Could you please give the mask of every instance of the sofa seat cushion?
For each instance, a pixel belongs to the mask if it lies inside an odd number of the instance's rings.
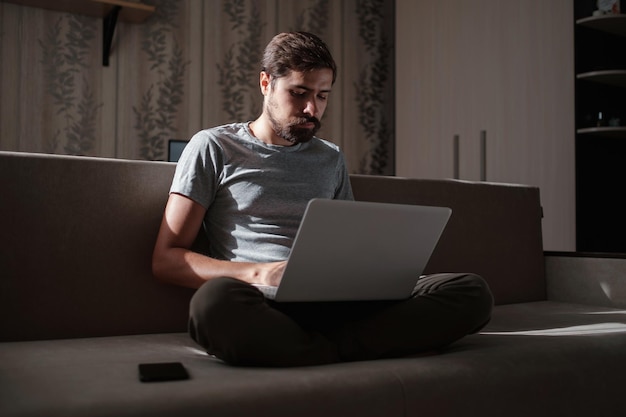
[[[585,416],[626,417],[626,406],[623,399],[626,371],[626,310],[547,301],[497,306],[491,322],[479,335],[468,337],[449,348],[445,354],[421,362],[419,372],[399,363],[389,363],[385,370],[396,374],[407,392],[407,416],[489,416],[526,417]]]
[[[356,415],[363,416],[400,415],[405,404],[395,377],[359,363],[341,365],[283,369],[264,369],[231,367],[199,350],[187,334],[183,333],[59,340],[0,343],[0,416],[23,416],[70,417],[124,416],[175,417],[192,416],[322,416],[327,414],[347,416]],[[190,375],[190,380],[143,383],[139,381],[137,365],[141,363],[181,361]]]
[[[626,311],[545,301],[498,306],[489,325],[482,333],[470,336],[452,345],[441,354],[313,367],[280,369],[230,367],[204,353],[183,333],[24,342],[0,342],[0,415],[5,416],[240,416],[453,416],[468,415],[495,416],[618,415],[615,410],[624,410],[622,399],[623,379],[626,374]],[[166,362],[181,361],[192,376],[186,381],[139,383],[137,364],[147,362]]]

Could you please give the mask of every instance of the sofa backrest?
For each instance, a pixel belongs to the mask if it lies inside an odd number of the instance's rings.
[[[188,303],[193,291],[157,282],[151,274],[151,256],[175,167],[172,163],[0,152],[0,334],[0,341],[27,340],[186,331]],[[546,299],[541,240],[541,211],[538,188],[445,180],[423,180],[353,175],[351,179],[356,198],[360,200],[447,206],[452,208],[453,214],[428,267],[429,272],[466,271],[482,274],[491,286],[498,304]]]
[[[539,188],[530,186],[449,180],[413,179],[390,177],[354,175],[351,178],[355,199],[367,201],[444,206],[452,208],[452,215],[427,267],[427,273],[444,272],[472,272],[483,276],[489,284],[494,294],[496,304],[502,304],[546,300],[546,284],[541,225],[542,213]]]
[[[186,330],[188,302],[192,291],[156,282],[151,273],[151,255],[166,201],[175,165],[167,163],[0,152],[0,231],[0,341],[136,334]]]

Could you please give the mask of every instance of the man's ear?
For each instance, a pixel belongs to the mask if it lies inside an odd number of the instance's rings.
[[[267,72],[263,71],[261,71],[260,76],[260,88],[263,95],[267,95],[271,87],[271,77]]]

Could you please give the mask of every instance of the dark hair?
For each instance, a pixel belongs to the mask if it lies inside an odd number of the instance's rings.
[[[274,80],[287,75],[292,71],[303,72],[319,69],[328,68],[332,70],[333,74],[333,85],[336,79],[337,68],[334,60],[327,46],[320,38],[313,34],[305,32],[287,32],[276,35],[265,48],[262,61],[262,70],[268,73]]]

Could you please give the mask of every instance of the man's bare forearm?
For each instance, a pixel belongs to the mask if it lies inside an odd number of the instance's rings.
[[[172,248],[162,253],[153,255],[153,273],[160,281],[191,288],[198,288],[208,280],[217,277],[230,277],[254,284],[278,285],[284,269],[284,262],[266,263],[235,262],[219,260],[182,248]]]

